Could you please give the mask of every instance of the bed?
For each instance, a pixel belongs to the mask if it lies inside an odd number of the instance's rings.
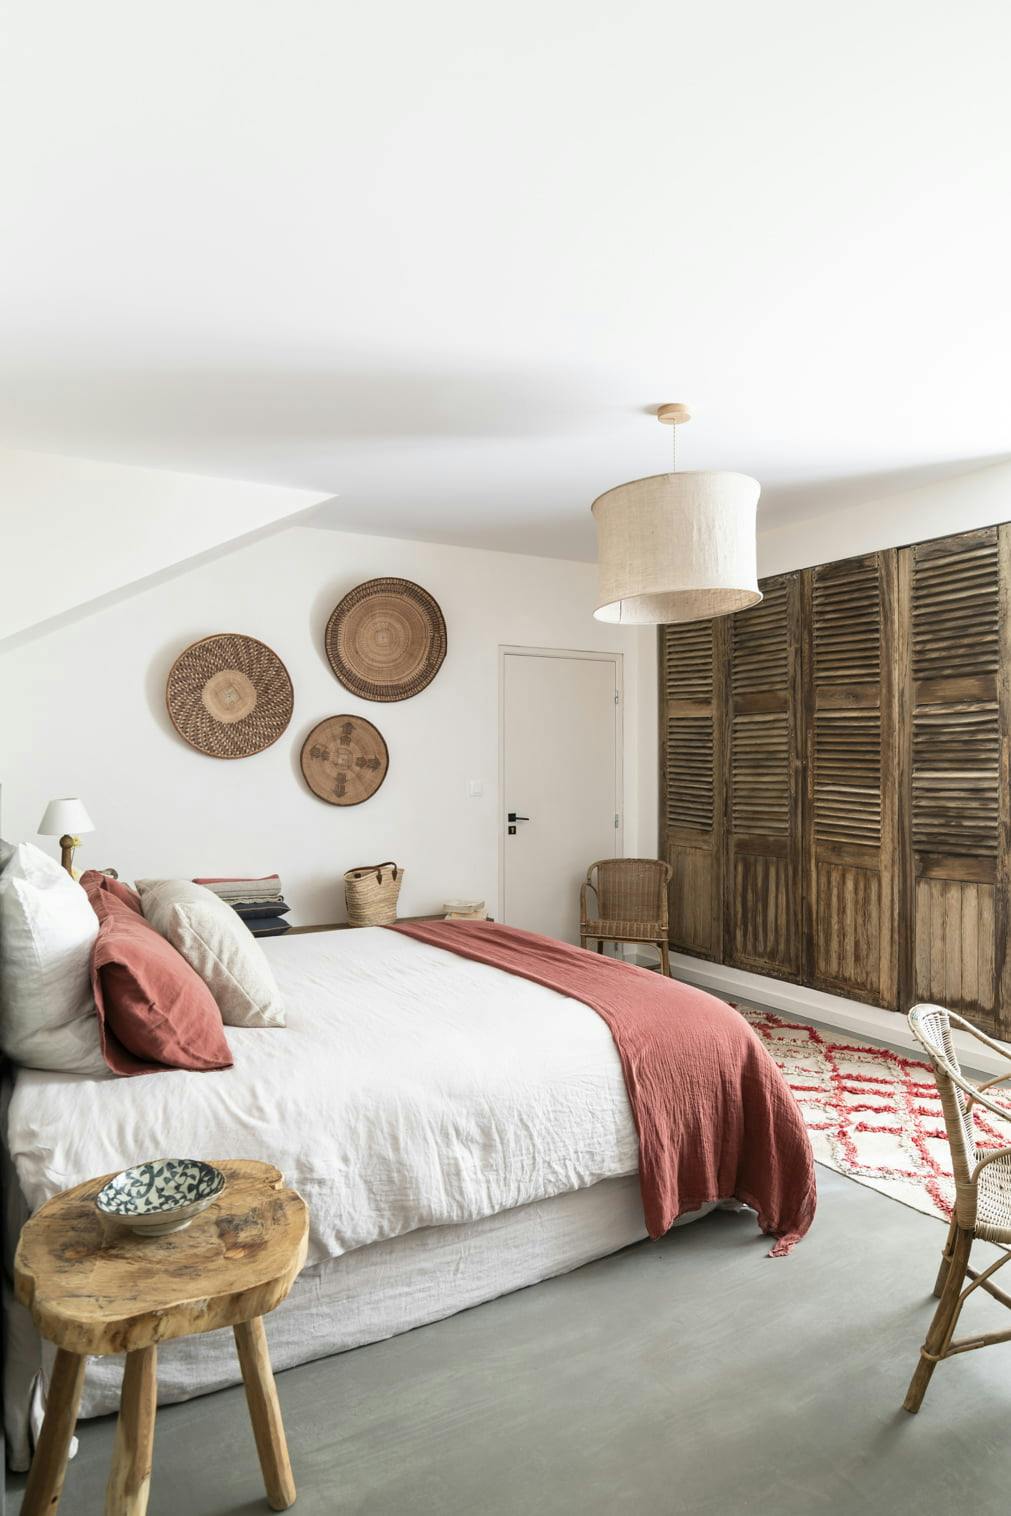
[[[268,1321],[272,1358],[279,1369],[392,1335],[618,1250],[646,1236],[638,1176],[638,1138],[618,1052],[608,1026],[582,1002],[491,966],[381,928],[269,938],[263,944],[289,1012],[287,1029],[227,1029],[235,1066],[219,1073],[164,1072],[124,1080],[18,1070],[4,1114],[9,1175],[6,1238],[15,1239],[20,1222],[56,1191],[163,1152],[270,1159],[310,1204],[311,1225],[307,1266],[288,1300]],[[15,1468],[27,1462],[29,1405],[39,1410],[38,1375],[45,1354],[24,1311],[7,1298],[6,1406],[9,1456]],[[230,1333],[213,1333],[164,1345],[159,1367],[159,1399],[180,1400],[238,1381]],[[89,1364],[81,1415],[105,1414],[117,1406],[121,1363],[105,1358]]]

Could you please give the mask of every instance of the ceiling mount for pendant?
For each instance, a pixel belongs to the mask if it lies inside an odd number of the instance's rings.
[[[687,405],[682,403],[665,403],[657,408],[657,418],[661,423],[675,426],[690,421],[692,413]]]
[[[670,472],[621,484],[598,497],[592,507],[598,534],[599,590],[595,619],[626,624],[662,624],[686,622],[734,613],[756,604],[763,598],[757,584],[756,515],[760,487],[757,481],[741,473],[716,471]],[[656,410],[659,422],[675,427],[691,419],[690,407],[682,403],[665,403]]]

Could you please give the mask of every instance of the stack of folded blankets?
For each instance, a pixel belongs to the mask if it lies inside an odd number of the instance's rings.
[[[210,890],[236,911],[255,937],[281,935],[290,930],[290,924],[282,919],[291,909],[283,897],[280,878],[277,874],[256,878],[197,878],[192,881]]]

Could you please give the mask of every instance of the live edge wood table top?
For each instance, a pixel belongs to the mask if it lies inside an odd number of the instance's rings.
[[[30,1311],[40,1334],[58,1347],[45,1416],[22,1506],[22,1516],[56,1512],[84,1379],[86,1355],[127,1354],[114,1458],[107,1494],[106,1516],[143,1516],[147,1503],[157,1395],[156,1356],[159,1341],[232,1326],[269,1503],[276,1510],[287,1509],[296,1497],[262,1319],[286,1297],[306,1258],[309,1216],[304,1202],[272,1165],[257,1161],[227,1160],[216,1163],[227,1179],[219,1197],[185,1229],[159,1237],[143,1237],[98,1212],[93,1202],[109,1175],[86,1182],[53,1198],[24,1225],[15,1258],[15,1293]]]

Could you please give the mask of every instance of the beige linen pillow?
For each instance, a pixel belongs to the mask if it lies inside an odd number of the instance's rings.
[[[263,950],[233,909],[207,888],[182,880],[151,880],[136,880],[145,919],[179,951],[211,991],[226,1025],[245,1027],[282,1027],[286,1024],[283,1003]]]

